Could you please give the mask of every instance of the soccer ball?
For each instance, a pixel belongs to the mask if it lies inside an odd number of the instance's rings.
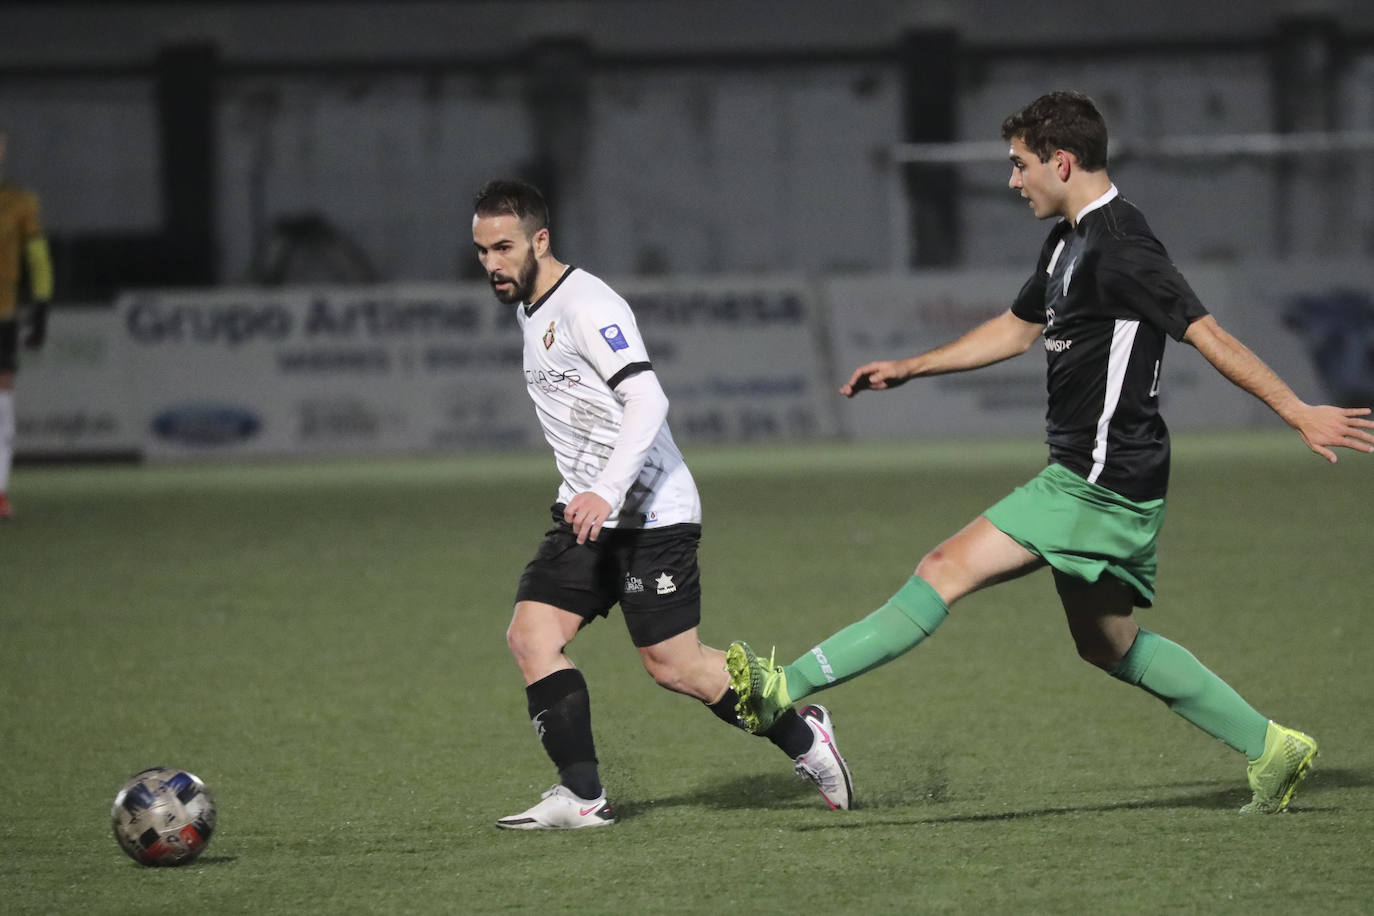
[[[201,780],[191,773],[174,768],[154,767],[138,773],[125,782],[115,798],[111,812],[114,835],[124,852],[144,866],[173,866],[186,864],[198,857],[208,844],[216,824],[216,807],[213,797]]]

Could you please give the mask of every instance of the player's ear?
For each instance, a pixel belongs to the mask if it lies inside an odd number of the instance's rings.
[[[1068,151],[1060,149],[1055,151],[1054,156],[1056,172],[1061,181],[1067,181],[1077,164],[1074,154]]]
[[[548,228],[546,227],[536,231],[531,240],[534,251],[535,257],[541,257],[548,253],[550,245],[550,234]]]

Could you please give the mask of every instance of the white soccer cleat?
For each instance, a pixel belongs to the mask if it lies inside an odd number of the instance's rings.
[[[542,793],[541,801],[522,813],[505,817],[495,822],[498,828],[530,830],[537,829],[571,829],[606,826],[615,823],[613,812],[604,792],[598,798],[590,800],[583,799],[564,786],[559,784]]]
[[[797,711],[812,732],[814,737],[811,749],[794,760],[796,773],[813,783],[831,808],[846,810],[851,807],[853,796],[852,782],[849,770],[836,745],[834,732],[830,716],[825,707],[817,705],[808,705]]]

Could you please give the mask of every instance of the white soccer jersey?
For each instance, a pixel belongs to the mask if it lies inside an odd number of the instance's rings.
[[[619,381],[652,367],[633,314],[627,302],[599,278],[570,266],[551,290],[533,304],[517,306],[516,315],[524,339],[523,358],[526,386],[562,477],[557,502],[566,503],[576,494],[592,490],[616,445],[625,411],[614,390]],[[657,432],[640,473],[618,504],[612,500],[612,513],[604,527],[653,527],[701,521],[700,501],[695,483],[665,421]]]

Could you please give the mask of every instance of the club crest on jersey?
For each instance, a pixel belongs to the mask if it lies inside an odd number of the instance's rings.
[[[601,328],[600,333],[612,351],[628,349],[629,345],[619,325],[614,324],[609,326]]]
[[[546,332],[542,335],[542,340],[546,350],[551,348],[555,340],[554,332],[555,322],[551,321]]]

